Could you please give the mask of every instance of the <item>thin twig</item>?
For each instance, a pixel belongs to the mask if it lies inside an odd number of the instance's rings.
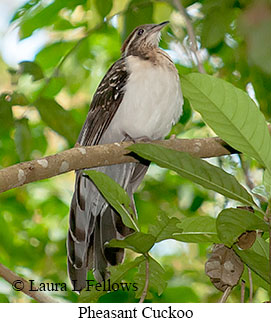
[[[141,297],[139,301],[139,303],[143,303],[147,295],[148,290],[149,286],[149,259],[148,255],[146,255],[146,259],[145,264],[146,265],[145,284]]]
[[[250,190],[253,190],[254,188],[254,184],[252,180],[251,179],[249,171],[249,168],[247,164],[241,156],[240,155],[240,160],[241,164],[245,177],[246,183]]]
[[[19,276],[6,267],[4,265],[0,264],[0,277],[4,278],[5,280],[11,284],[14,290],[19,291],[20,291],[41,303],[57,303],[59,302],[47,295],[43,292],[39,291],[33,291],[32,292],[30,283],[23,278]]]
[[[244,303],[245,301],[245,281],[243,280],[241,280],[241,301],[239,302]]]
[[[203,66],[198,53],[198,48],[196,39],[194,31],[193,26],[189,17],[186,11],[181,2],[181,0],[173,0],[173,3],[178,10],[180,11],[181,15],[183,15],[186,23],[187,28],[187,32],[191,43],[191,50],[194,54],[197,62],[197,66],[200,73],[206,73],[206,72]]]
[[[232,290],[232,287],[229,286],[224,292],[219,302],[220,303],[225,303],[230,294]]]
[[[244,173],[246,184],[251,191],[253,190],[255,186],[251,178],[250,171],[250,170],[242,155],[239,156],[239,157],[241,165],[242,168]],[[261,203],[266,203],[267,201],[268,200],[264,197],[258,194],[255,194],[254,192],[254,194]]]
[[[252,303],[253,301],[253,286],[252,273],[250,268],[248,268],[249,285],[249,302]]]

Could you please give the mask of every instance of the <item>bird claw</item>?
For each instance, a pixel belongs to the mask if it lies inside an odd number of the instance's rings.
[[[125,135],[125,139],[122,141],[126,141],[128,140],[134,142],[132,143],[137,143],[148,142],[152,141],[151,138],[147,137],[148,136],[144,136],[136,138],[132,138],[130,135],[126,134]]]

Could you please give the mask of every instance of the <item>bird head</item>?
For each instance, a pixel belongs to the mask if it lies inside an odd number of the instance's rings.
[[[159,24],[147,24],[136,27],[133,31],[128,37],[123,44],[121,49],[123,56],[136,55],[147,50],[158,48],[159,43],[161,35],[161,29],[170,22],[166,21]]]

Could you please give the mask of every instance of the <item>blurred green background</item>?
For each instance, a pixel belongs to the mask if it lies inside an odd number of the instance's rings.
[[[1,0],[0,7],[0,51],[0,169],[16,163],[37,158],[71,148],[76,140],[87,113],[95,89],[111,64],[120,57],[121,43],[135,26],[145,23],[159,23],[168,19],[171,25],[163,30],[160,46],[167,51],[174,61],[180,74],[197,71],[194,55],[191,51],[187,35],[185,19],[170,1],[116,0],[53,0],[11,1]],[[185,0],[183,4],[192,22],[199,49],[198,54],[207,72],[228,81],[249,93],[269,121],[271,114],[271,39],[270,35],[271,19],[271,6],[269,1],[257,0],[222,0],[218,1],[208,0],[197,1]],[[74,173],[69,173],[54,178],[29,184],[23,187],[0,194],[0,262],[23,277],[40,282],[65,282],[69,285],[66,268],[66,250],[65,243],[68,226],[69,205],[73,191]],[[136,195],[136,202],[141,228],[146,228],[162,213],[180,218],[209,215],[215,217],[223,207],[237,205],[216,193],[208,191],[168,170],[152,165]],[[210,282],[204,271],[204,264],[210,251],[211,244],[190,244],[169,240],[158,243],[151,251],[151,255],[166,269],[167,287],[161,296],[154,295],[150,302],[217,302],[222,295]],[[211,162],[234,174],[241,183],[247,185],[244,173],[246,168],[255,187],[261,182],[262,171],[256,162],[243,157],[243,168],[238,155],[219,158],[211,158]],[[179,138],[197,138],[215,135],[203,122],[198,114],[190,110],[189,102],[185,100],[184,115],[171,132]],[[33,301],[22,293],[13,291],[10,285],[0,277],[0,302],[29,302]],[[132,292],[114,292],[101,297],[100,302],[137,302]],[[254,302],[267,301],[267,291],[254,280]],[[76,302],[78,297],[73,291],[51,293],[57,300]],[[240,286],[236,286],[229,299],[232,303],[240,301]],[[133,259],[136,255],[128,251],[126,259]],[[130,276],[131,281],[135,273],[131,271]]]

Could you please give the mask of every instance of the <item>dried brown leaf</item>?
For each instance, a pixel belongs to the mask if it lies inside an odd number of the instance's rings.
[[[209,276],[211,281],[217,289],[224,292],[228,287],[233,287],[238,284],[241,276],[244,269],[244,265],[240,259],[231,248],[229,248],[222,244],[215,244],[213,248],[212,253],[205,265],[205,273]]]

